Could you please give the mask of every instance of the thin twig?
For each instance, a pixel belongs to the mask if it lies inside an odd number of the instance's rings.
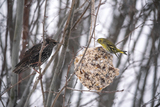
[[[72,27],[71,28],[72,24],[72,23],[74,15],[75,1],[77,0],[72,0],[71,8],[69,13],[68,17],[64,30],[63,34],[64,42],[64,48],[61,50],[64,51],[63,54],[66,50],[66,46],[68,45],[68,41],[70,36],[70,34]],[[65,87],[57,94],[57,95],[54,99],[53,104],[52,102],[52,107],[54,106],[59,96]],[[56,77],[54,76],[52,81],[50,90],[52,89],[53,85],[52,84],[54,84],[55,80]],[[48,97],[48,102],[47,102],[49,105],[49,98],[51,98],[51,96]],[[59,69],[56,69],[56,71],[59,71]],[[59,59],[58,66],[60,62],[60,61]],[[62,52],[61,53],[62,55]]]
[[[83,10],[83,6],[88,2],[89,2],[91,1],[87,0],[77,9],[75,10],[78,10],[82,8]]]
[[[72,64],[72,63],[74,60],[74,59],[73,57],[68,67],[66,78],[65,86],[67,86],[67,78],[69,74],[70,68]],[[63,107],[65,107],[65,99],[66,91],[66,87],[65,87],[63,99]]]
[[[146,22],[144,22],[139,25],[133,30],[122,40],[115,44],[116,45],[117,45],[129,37],[131,33],[144,24]]]
[[[72,91],[69,96],[68,99],[67,105],[68,103],[69,105],[72,95],[73,95],[73,91]],[[78,78],[76,78],[75,83],[74,82],[73,88],[75,88],[78,82]]]
[[[160,93],[157,94],[157,95],[147,102],[142,105],[142,107],[145,107],[149,104],[154,101],[158,100],[160,100],[156,98],[160,95]],[[156,106],[155,104],[155,107],[158,107],[160,104],[159,102]]]
[[[74,24],[71,29],[72,30],[73,30],[82,18],[86,12],[90,5],[90,1],[87,7],[84,11],[79,18]]]
[[[96,25],[96,21],[99,9],[101,4],[101,0],[100,1],[96,15],[95,20],[93,31],[90,37],[87,47],[85,49],[84,53],[82,57],[78,63],[76,69],[75,67],[75,71],[77,71],[79,66],[80,66],[80,64],[85,55],[88,48],[91,42],[91,40],[93,36],[95,29]],[[52,105],[52,107],[53,107],[59,96],[63,90],[63,88],[64,90],[66,86],[63,86],[63,87],[56,96]],[[75,73],[75,72],[68,78],[67,83],[68,83],[74,75]]]
[[[95,29],[96,25],[96,21],[99,9],[101,4],[101,0],[100,1],[100,2],[98,6],[98,9],[96,14],[94,26],[93,31],[88,42],[88,44],[86,48],[85,49],[84,53],[82,57],[78,63],[76,69],[75,67],[75,71],[76,71],[77,71],[79,66],[80,66],[80,64],[84,57],[89,46],[91,42],[91,40],[93,37],[93,36]],[[74,72],[69,78],[67,81],[71,81],[70,80],[73,76],[75,73],[76,72]]]
[[[76,89],[69,87],[65,87],[68,89],[75,91],[85,92],[89,92],[102,93],[109,93],[122,92],[124,91],[124,89],[120,90],[110,91],[103,91],[91,90],[82,90]]]
[[[19,84],[20,83],[24,80],[28,78],[32,75],[33,75],[37,74],[34,72],[33,73],[18,81],[16,84],[12,85],[3,92],[2,92],[0,96],[2,97],[3,94],[7,92],[12,88]]]
[[[43,84],[42,80],[41,76],[42,77],[40,65],[41,65],[41,58],[43,50],[45,45],[45,41],[44,37],[45,33],[45,26],[46,12],[47,4],[47,0],[46,0],[45,5],[44,15],[43,24],[43,41],[40,52],[39,56],[39,60],[38,65],[39,63],[38,69],[39,67],[39,71],[40,75],[39,73],[40,77],[41,90],[42,91],[43,101],[44,107],[46,106],[45,102],[45,98]]]
[[[4,103],[3,103],[2,99],[0,99],[1,103],[3,106],[4,107],[5,107]]]
[[[33,87],[28,96],[24,107],[27,107],[27,103],[29,100],[32,94],[35,90],[39,81],[39,79],[41,75],[40,74],[37,78],[37,80],[35,82]],[[46,70],[49,66],[51,63],[53,59],[57,54],[61,46],[61,44],[60,44],[55,53],[53,54],[55,55],[52,55],[51,59],[50,59],[45,68],[42,72],[42,76],[44,74]]]
[[[77,106],[80,107],[87,107],[87,105],[99,99],[99,96],[97,96],[97,97],[90,100],[84,104]]]
[[[71,29],[72,31],[75,27],[79,22],[82,18],[86,12],[90,5],[90,1],[87,7],[84,11],[79,18],[74,24]],[[67,86],[67,79],[71,65],[74,59],[73,57],[68,67],[66,78],[65,86]],[[65,100],[66,88],[65,89],[63,97],[63,107],[65,107]]]
[[[95,11],[95,0],[91,0],[91,19],[90,32],[91,35],[92,31],[92,26],[93,28],[92,22],[95,23],[95,15],[94,17]],[[95,37],[95,30],[94,32],[94,39]],[[94,48],[95,46],[95,39],[94,41]]]

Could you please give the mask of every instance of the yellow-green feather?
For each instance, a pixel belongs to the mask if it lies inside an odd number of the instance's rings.
[[[107,39],[103,38],[100,38],[96,41],[101,44],[103,48],[109,52],[113,53],[118,57],[116,53],[119,53],[117,52],[128,55],[125,53],[128,51],[123,51],[117,48],[112,42]]]

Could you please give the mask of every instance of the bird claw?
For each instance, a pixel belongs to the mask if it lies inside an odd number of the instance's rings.
[[[38,62],[37,66],[40,66],[41,64],[41,62]]]

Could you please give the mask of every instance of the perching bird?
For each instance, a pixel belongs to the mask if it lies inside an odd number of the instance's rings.
[[[53,39],[47,38],[45,39],[45,43],[41,56],[41,62],[40,64],[38,63],[39,61],[39,56],[42,44],[42,43],[37,44],[35,45],[27,51],[25,52],[24,56],[20,62],[15,66],[16,68],[12,71],[15,73],[19,74],[23,71],[25,71],[29,69],[31,67],[37,67],[39,66],[37,65],[42,65],[50,56],[52,52],[53,47],[58,43],[58,42]]]
[[[127,55],[127,52],[126,54],[127,51],[123,51],[117,48],[112,42],[107,39],[103,38],[100,38],[96,41],[101,44],[104,49],[111,53],[114,53],[118,58],[117,53],[121,53]]]

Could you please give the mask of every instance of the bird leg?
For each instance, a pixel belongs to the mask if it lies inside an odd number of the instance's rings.
[[[34,67],[33,70],[37,72],[38,73],[39,73],[39,75],[38,79],[42,79],[42,74],[40,74],[40,72],[38,72]]]
[[[40,74],[34,67],[33,70]]]

